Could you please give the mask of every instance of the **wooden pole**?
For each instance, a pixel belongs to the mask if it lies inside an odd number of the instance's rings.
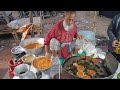
[[[43,25],[43,19],[44,19],[43,15],[43,11],[40,11],[40,27],[44,26]]]
[[[94,11],[93,23],[93,29],[95,33],[96,31],[96,21],[97,11]]]
[[[33,15],[32,11],[29,11],[29,13],[30,23],[33,24]],[[31,37],[34,37],[33,28],[32,26],[31,29]]]
[[[43,11],[40,11],[40,30],[43,38],[43,33],[42,35],[43,31],[44,26],[43,25],[44,15]]]
[[[33,15],[32,11],[29,11],[30,23],[33,23]]]
[[[40,12],[40,28],[41,26],[42,18],[41,11]]]

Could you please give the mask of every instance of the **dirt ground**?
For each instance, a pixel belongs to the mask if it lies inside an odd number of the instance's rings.
[[[0,79],[9,79],[9,67],[8,62],[11,58],[12,54],[11,53],[11,48],[19,44],[20,41],[15,42],[15,41],[12,36],[13,35],[0,35]],[[107,31],[106,33],[109,24],[110,24],[111,19],[105,17],[101,17],[97,16],[96,21],[96,31],[94,30],[91,31],[95,31],[96,35],[99,36],[108,37],[107,35]],[[49,29],[50,27],[51,29],[52,25],[60,19],[63,17],[59,15],[53,18],[47,18],[44,20],[45,30],[43,32],[43,37],[44,37],[46,33]],[[77,11],[77,18],[84,18],[86,21],[91,22],[93,21],[93,18],[90,17],[93,17],[93,12],[83,11]],[[36,20],[39,22],[39,21],[37,18]],[[22,19],[23,21],[24,23],[24,19]],[[29,18],[28,21],[29,23]]]
[[[19,44],[18,43],[21,41],[15,41],[11,34],[7,35],[0,35],[0,79],[9,79],[9,66],[8,62],[12,59],[11,49],[15,46]]]

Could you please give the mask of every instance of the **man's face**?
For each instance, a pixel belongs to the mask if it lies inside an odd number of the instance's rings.
[[[68,14],[65,16],[65,20],[68,26],[72,25],[73,24],[76,17],[76,15],[74,14]]]

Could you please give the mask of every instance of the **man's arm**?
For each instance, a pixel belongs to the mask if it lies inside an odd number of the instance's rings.
[[[75,33],[74,38],[78,39],[76,38],[81,39],[84,37],[82,35],[78,35],[77,27]]]
[[[49,50],[50,52],[49,45],[45,45],[45,51],[46,53],[50,53]]]
[[[55,34],[54,36],[55,32],[55,27],[56,29],[55,24],[49,31],[45,37],[44,39],[45,51],[45,55],[46,59],[50,59],[51,55],[50,54],[50,49],[49,47],[50,41],[53,37],[54,39]]]
[[[116,17],[114,17],[111,22],[109,26],[108,27],[107,32],[109,39],[113,41],[117,39],[114,34],[113,31],[115,31],[116,27]]]
[[[50,52],[49,45],[45,45],[45,56],[48,61],[51,57]]]
[[[118,41],[115,35],[115,33],[117,33],[119,32],[116,32],[117,26],[119,15],[118,15],[114,17],[111,22],[108,28],[107,32],[108,36],[112,43],[112,46],[115,47],[118,45]]]

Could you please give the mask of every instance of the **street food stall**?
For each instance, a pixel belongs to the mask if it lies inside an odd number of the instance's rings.
[[[111,54],[107,52],[106,55],[105,59],[103,60],[99,58],[92,58],[88,56],[82,56],[84,55],[78,56],[73,56],[69,58],[68,59],[63,65],[63,67],[58,61],[58,64],[53,64],[55,63],[51,61],[53,60],[46,60],[44,55],[42,55],[42,52],[40,55],[30,54],[22,54],[16,62],[16,54],[12,63],[14,63],[12,66],[10,63],[10,69],[14,75],[12,76],[11,77],[11,78],[16,79],[93,79],[110,79],[115,78],[114,76],[119,66],[119,65],[116,59]]]
[[[96,48],[95,34],[87,31],[88,32],[80,32],[83,36],[87,33],[89,33],[89,37],[87,37],[82,40],[81,41],[81,49],[74,56],[72,55],[63,63],[61,64],[60,60],[59,60],[55,62],[54,63],[52,59],[48,60],[45,57],[44,48],[45,50],[44,43],[44,38],[36,37],[26,37],[28,34],[29,29],[32,30],[29,27],[31,27],[31,25],[28,25],[28,27],[26,25],[25,27],[27,31],[19,44],[19,46],[16,46],[10,50],[14,58],[9,61],[10,71],[10,78],[13,79],[114,79],[118,78],[118,75],[115,74],[119,73],[119,70],[118,70],[120,66],[118,62],[115,57],[111,56],[113,55],[108,52],[105,52],[101,49],[97,47]],[[32,23],[32,19],[30,19],[31,21]],[[91,40],[87,39],[90,38]],[[33,24],[32,24],[33,26],[35,25]]]
[[[94,51],[94,55],[93,53],[89,55],[84,52],[85,51],[79,50],[78,53],[77,52],[76,56],[72,56],[66,60],[64,64],[62,66],[59,61],[58,59],[58,62],[52,62],[52,60],[47,60],[45,59],[44,48],[44,38],[39,38],[31,37],[33,38],[28,38],[24,40],[22,40],[19,44],[19,46],[16,46],[10,50],[13,56],[13,60],[10,60],[9,64],[10,66],[10,74],[11,78],[16,79],[93,79],[108,79],[117,78],[113,75],[116,75],[116,71],[118,71],[117,74],[118,72],[119,64],[115,57],[114,57],[108,52],[101,52],[100,50],[102,49],[91,47],[92,51],[91,49],[92,53]],[[87,49],[86,52],[91,51]],[[96,52],[95,50],[98,50],[97,54]],[[96,54],[97,55],[99,56],[97,58]]]

